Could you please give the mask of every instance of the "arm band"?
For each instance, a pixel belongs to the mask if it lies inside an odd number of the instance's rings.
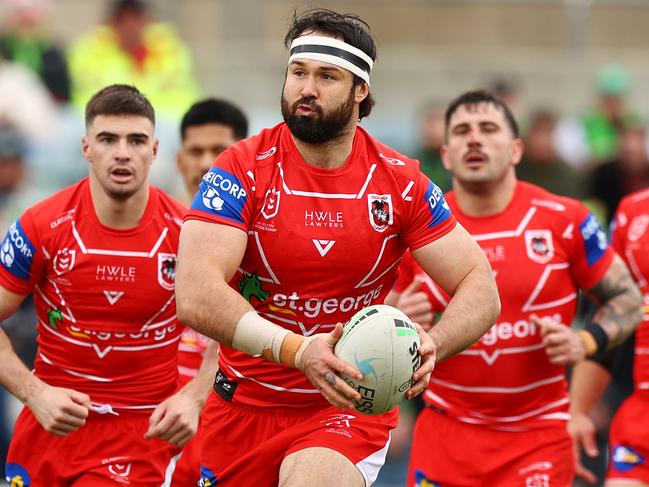
[[[589,323],[578,333],[584,344],[586,351],[586,355],[590,356],[604,352],[607,348],[609,341],[608,336],[603,328],[598,323]]]
[[[237,324],[232,341],[232,347],[256,357],[260,356],[267,360],[278,362],[293,367],[295,366],[295,356],[305,337],[290,332],[259,316],[256,312],[251,310],[243,314]]]

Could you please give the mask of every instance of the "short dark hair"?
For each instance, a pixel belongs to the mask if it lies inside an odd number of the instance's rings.
[[[457,110],[460,106],[475,106],[482,103],[486,103],[491,104],[503,113],[514,137],[519,139],[519,129],[518,124],[509,108],[498,98],[492,93],[486,90],[472,90],[464,93],[452,101],[447,108],[445,115],[445,120],[446,130],[448,131],[451,117]]]
[[[85,120],[86,126],[89,126],[98,115],[123,115],[142,116],[148,118],[155,126],[155,111],[149,100],[136,87],[122,84],[114,84],[106,87],[97,92],[86,105],[85,116]]]
[[[228,126],[233,130],[234,136],[238,141],[248,136],[248,121],[246,116],[240,108],[229,102],[221,99],[209,98],[194,103],[182,118],[180,129],[181,139],[184,140],[187,128],[194,126],[204,125],[213,123]]]
[[[109,4],[108,14],[108,18],[114,21],[127,13],[135,13],[141,15],[146,14],[149,9],[148,1],[144,0],[114,0]]]
[[[284,41],[286,47],[290,48],[292,41],[308,32],[319,32],[342,40],[346,43],[361,50],[375,62],[377,57],[377,50],[375,41],[371,34],[369,25],[356,14],[341,14],[331,10],[317,8],[308,10],[300,14],[295,11],[288,31]],[[359,112],[359,120],[369,115],[376,102],[370,91],[367,97],[360,103]],[[354,79],[354,87],[366,82],[357,75],[353,75]]]

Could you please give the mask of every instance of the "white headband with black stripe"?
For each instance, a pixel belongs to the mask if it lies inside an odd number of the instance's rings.
[[[373,64],[372,59],[365,53],[361,50],[340,40],[329,37],[312,35],[308,35],[297,38],[292,42],[290,50],[289,65],[296,59],[308,59],[325,62],[338,66],[347,70],[358,76],[362,79],[369,85],[369,77]]]

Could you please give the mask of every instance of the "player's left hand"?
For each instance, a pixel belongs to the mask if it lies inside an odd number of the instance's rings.
[[[596,428],[593,421],[588,415],[572,412],[570,420],[568,424],[568,430],[572,438],[573,444],[573,452],[575,459],[575,475],[589,484],[594,485],[597,483],[597,476],[590,470],[585,467],[581,461],[580,455],[582,448],[588,457],[594,458],[599,455],[596,439]]]
[[[149,422],[149,428],[144,437],[148,439],[158,437],[174,445],[181,447],[185,445],[196,433],[198,426],[199,417],[202,407],[201,401],[189,394],[181,390],[158,405],[151,415]]]
[[[355,406],[354,402],[362,400],[360,394],[339,377],[337,373],[342,373],[360,380],[363,376],[356,368],[334,355],[334,346],[343,334],[343,323],[338,323],[330,333],[321,333],[305,338],[296,355],[295,366],[304,373],[309,380],[322,394],[330,404],[342,410],[352,410]]]
[[[419,353],[421,357],[421,362],[420,366],[413,374],[413,383],[404,396],[407,399],[412,399],[424,391],[430,380],[431,375],[436,363],[437,348],[431,336],[417,323],[413,323],[415,326],[419,335],[420,341]]]
[[[543,344],[550,362],[555,365],[573,365],[584,359],[586,355],[586,351],[583,343],[581,339],[569,326],[548,318],[541,318],[533,314],[530,318],[540,329]]]

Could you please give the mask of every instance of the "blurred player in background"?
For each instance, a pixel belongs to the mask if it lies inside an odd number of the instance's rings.
[[[225,100],[209,98],[195,103],[190,108],[183,116],[180,128],[181,146],[176,156],[177,168],[183,179],[187,193],[187,203],[189,204],[198,190],[202,178],[212,166],[216,157],[236,142],[248,136],[248,121],[246,116],[239,107]]]
[[[624,198],[617,209],[612,227],[612,245],[627,264],[643,295],[642,321],[635,333],[635,352],[633,368],[634,384],[634,393],[625,400],[616,414],[610,427],[609,442],[609,466],[605,485],[609,487],[638,486],[649,486],[649,431],[646,420],[649,410],[649,231],[649,190],[642,190]],[[617,361],[624,358],[618,356],[626,346],[580,363],[573,372],[571,386],[571,428],[577,447],[582,447],[590,457],[598,454],[595,439],[595,427],[588,414],[610,381],[612,370]],[[577,474],[591,483],[595,483],[595,476],[579,464]]]
[[[521,485],[570,486],[574,475],[571,441],[565,426],[569,416],[564,367],[624,342],[639,319],[640,296],[622,260],[608,247],[606,238],[593,215],[578,201],[556,195],[516,179],[515,168],[524,153],[516,122],[509,108],[487,91],[467,92],[452,102],[446,112],[446,141],[442,149],[442,161],[453,177],[453,191],[447,195],[451,210],[478,242],[491,264],[503,306],[497,323],[472,347],[438,366],[424,396],[427,406],[415,424],[408,485]],[[396,292],[387,299],[423,323],[432,318],[431,311],[447,310],[448,298],[411,259],[405,259]],[[577,333],[570,329],[580,289],[601,306],[590,324]],[[430,302],[415,304],[419,285]]]
[[[199,101],[192,105],[181,121],[180,131],[181,135],[181,146],[176,157],[177,168],[182,177],[187,194],[186,200],[189,203],[196,193],[203,176],[210,169],[216,157],[228,147],[247,136],[248,128],[248,119],[238,107],[227,101],[210,98]],[[186,327],[182,332],[179,344],[178,365],[181,387],[196,377],[202,364],[209,370],[200,372],[211,380],[205,387],[209,393],[218,365],[218,344],[192,328]],[[174,470],[172,485],[183,486],[196,485],[200,478],[200,434],[201,430],[199,424],[199,431],[185,446]]]
[[[185,323],[221,342],[216,388],[205,409],[202,460],[202,485],[311,486],[360,486],[373,484],[383,463],[398,411],[376,416],[357,414],[352,407],[362,396],[335,376],[338,371],[358,377],[359,371],[333,356],[332,347],[342,334],[342,323],[363,307],[382,302],[396,278],[397,265],[406,247],[454,298],[440,326],[428,336],[420,328],[422,365],[415,373],[410,398],[425,388],[436,357],[444,358],[463,349],[479,337],[495,319],[499,308],[495,285],[483,253],[452,217],[438,188],[419,171],[417,164],[377,141],[358,126],[358,121],[369,114],[373,104],[368,81],[377,50],[367,24],[357,17],[318,8],[295,17],[285,40],[290,53],[281,106],[285,122],[232,146],[221,155],[201,184],[183,228],[177,291],[180,317]]]
[[[38,315],[39,348],[33,375],[14,353],[4,333],[0,331],[0,382],[26,405],[17,420],[6,464],[6,478],[13,485],[57,485],[96,486],[129,483],[135,485],[161,485],[170,459],[196,431],[202,396],[207,386],[192,381],[177,393],[177,349],[182,327],[176,318],[174,289],[177,243],[184,207],[148,183],[148,173],[159,146],[154,134],[155,117],[152,105],[135,87],[114,84],[95,93],[86,108],[86,134],[82,140],[83,153],[89,164],[89,177],[30,208],[9,229],[0,251],[0,319],[13,314],[28,293],[33,291]]]

